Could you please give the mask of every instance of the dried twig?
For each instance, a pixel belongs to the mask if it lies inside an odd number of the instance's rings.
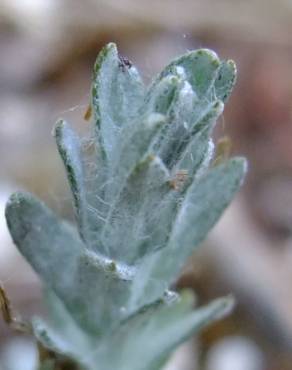
[[[4,322],[8,325],[14,330],[24,333],[31,333],[31,329],[29,324],[23,320],[21,318],[19,314],[14,313],[9,299],[5,291],[3,286],[0,283],[0,311],[2,315]]]

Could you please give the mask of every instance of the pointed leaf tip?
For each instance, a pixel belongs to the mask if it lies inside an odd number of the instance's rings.
[[[105,59],[111,54],[114,56],[114,55],[118,55],[118,50],[116,44],[112,42],[110,42],[102,48],[97,57],[96,61],[94,65],[94,72],[95,74],[98,73]]]
[[[30,193],[20,192],[14,192],[9,198],[6,205],[5,212],[6,222],[14,242],[19,239],[20,240],[26,235],[25,228],[25,224],[22,225],[22,218],[26,208],[30,212],[31,203],[35,203],[35,199]]]
[[[80,236],[87,242],[87,223],[88,219],[87,210],[86,192],[84,182],[84,172],[82,159],[81,157],[82,153],[80,140],[72,129],[65,121],[61,119],[55,125],[53,132],[55,138],[59,153],[63,162],[66,171],[69,184],[72,192],[75,214],[79,229]]]
[[[60,118],[55,124],[52,130],[52,136],[56,138],[56,137],[60,135],[64,127],[65,125],[66,127],[66,121]]]
[[[220,298],[217,299],[210,303],[210,306],[213,307],[213,316],[212,320],[216,321],[224,318],[230,314],[232,312],[236,305],[236,301],[233,295],[228,295],[228,296]]]
[[[237,76],[237,70],[235,62],[232,60],[228,60],[222,62],[220,67],[218,73],[215,83],[215,90],[217,98],[223,100],[221,101],[226,102],[230,95],[235,84]]]

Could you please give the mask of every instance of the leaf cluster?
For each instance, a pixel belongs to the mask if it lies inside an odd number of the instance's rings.
[[[213,226],[238,190],[245,172],[245,161],[240,158],[233,158],[211,166],[214,146],[211,138],[212,130],[234,85],[236,70],[233,61],[220,61],[214,52],[204,49],[189,52],[173,61],[146,88],[135,66],[119,56],[115,44],[107,44],[99,54],[94,69],[91,93],[92,122],[90,142],[87,146],[64,120],[57,122],[54,131],[58,149],[66,170],[73,197],[77,228],[59,218],[32,194],[18,193],[12,195],[6,207],[7,224],[15,244],[43,280],[49,312],[49,319],[32,318],[32,329],[41,346],[56,355],[43,358],[41,369],[57,369],[57,358],[72,359],[78,367],[90,370],[157,370],[161,368],[175,347],[209,322],[223,316],[233,304],[229,298],[219,299],[202,308],[193,311],[193,297],[187,292],[180,295],[169,290],[177,278],[187,259]]]

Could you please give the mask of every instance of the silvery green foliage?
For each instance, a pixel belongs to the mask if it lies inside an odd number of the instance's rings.
[[[48,322],[34,317],[32,324],[35,335],[44,346],[58,354],[70,357],[86,370],[159,370],[175,347],[207,323],[222,316],[231,308],[230,298],[219,299],[195,311],[189,294],[178,295],[168,290],[179,274],[186,260],[216,222],[239,188],[245,172],[245,160],[233,158],[215,167],[211,165],[213,145],[210,135],[235,82],[236,69],[232,61],[220,61],[213,51],[203,49],[189,52],[170,63],[157,77],[149,87],[145,87],[135,67],[119,57],[115,44],[108,44],[100,53],[94,67],[91,98],[93,120],[91,140],[85,145],[66,122],[60,120],[55,127],[54,134],[60,155],[64,163],[73,196],[77,228],[60,219],[40,201],[30,194],[18,193],[11,196],[6,209],[7,222],[15,244],[42,279],[47,289],[46,299],[50,314]],[[42,369],[54,369],[54,363],[42,364]]]

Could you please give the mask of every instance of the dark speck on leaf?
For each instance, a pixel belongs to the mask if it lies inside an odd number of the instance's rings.
[[[120,67],[123,72],[125,72],[127,67],[129,70],[132,66],[132,64],[128,58],[127,60],[127,58],[120,55],[119,56],[119,69]]]

